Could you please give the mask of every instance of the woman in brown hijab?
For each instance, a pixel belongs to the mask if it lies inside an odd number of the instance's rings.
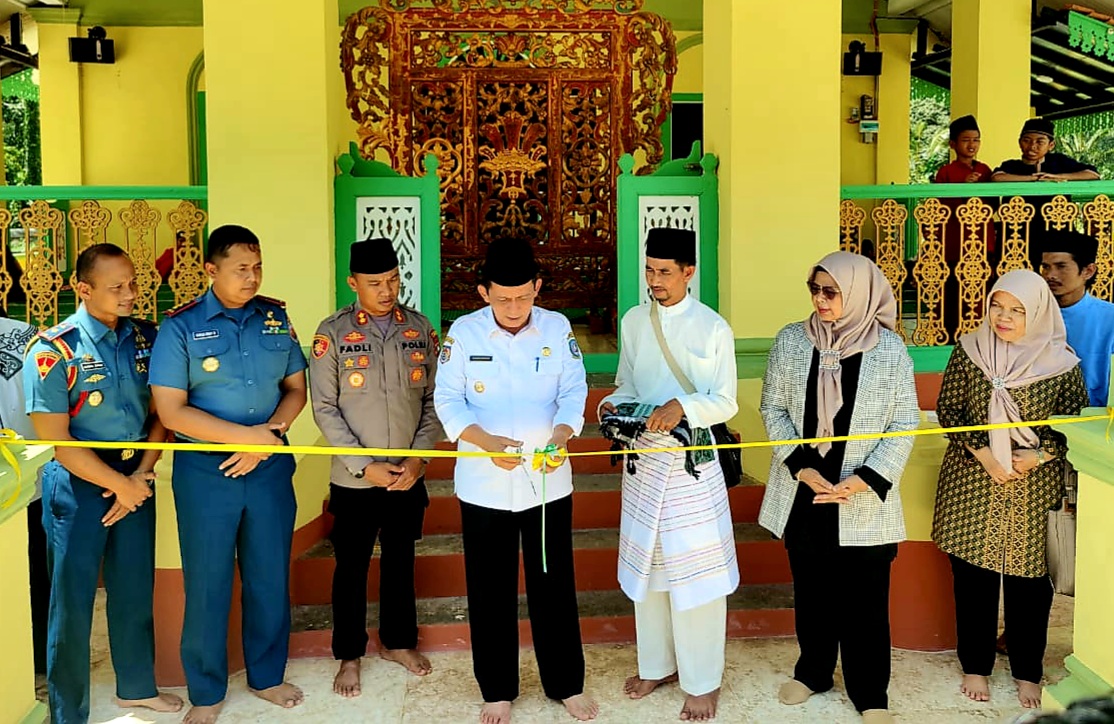
[[[911,437],[776,446],[758,523],[785,540],[794,581],[796,633],[801,652],[792,678],[781,687],[778,698],[784,705],[802,705],[812,694],[832,689],[837,658],[841,655],[846,693],[867,724],[890,723],[887,692],[890,675],[889,587],[891,566],[905,531],[899,484],[913,443]],[[838,251],[825,257],[812,269],[807,284],[815,312],[806,320],[781,329],[770,353],[760,406],[770,441],[912,430],[918,426],[919,417],[912,363],[904,343],[894,331],[898,307],[886,278],[868,258]]]
[[[957,652],[963,671],[962,692],[974,701],[989,701],[989,678],[995,662],[1000,587],[1004,587],[1004,615],[1009,634],[1009,661],[1021,704],[1028,708],[1040,707],[1044,656],[1053,591],[1046,567],[1047,512],[1061,501],[1066,447],[1065,436],[1046,426],[948,434],[949,444],[942,464],[935,508],[933,539],[952,561],[957,620]],[[1034,272],[1019,269],[1002,276],[991,290],[988,313],[977,330],[960,338],[947,365],[937,406],[940,423],[946,427],[1042,420],[1058,415],[1076,415],[1089,402],[1078,359],[1068,346],[1061,313],[1044,280]]]

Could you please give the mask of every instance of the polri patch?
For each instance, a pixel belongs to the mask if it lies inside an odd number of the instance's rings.
[[[316,359],[321,359],[328,351],[330,347],[330,338],[326,335],[318,334],[313,337],[311,350],[312,356]]]

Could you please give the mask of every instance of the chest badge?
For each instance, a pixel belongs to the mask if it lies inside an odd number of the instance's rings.
[[[106,379],[105,375],[97,373],[90,376],[83,381],[87,384],[92,384]]]
[[[202,362],[201,366],[204,371],[210,373],[217,371],[220,366],[220,361],[215,357],[211,356],[205,358]]]
[[[547,347],[543,347],[541,351],[541,355],[544,357],[550,357],[552,353],[551,348]]]
[[[424,368],[418,367],[412,369],[410,373],[410,382],[415,383],[421,382],[424,378]]]
[[[404,338],[408,340],[413,340],[417,339],[422,336],[420,332],[416,329],[412,328],[407,328],[403,333]]]
[[[357,359],[356,363],[358,367],[363,368],[369,367],[370,361],[369,355],[360,355]]]
[[[100,390],[95,390],[90,393],[88,399],[89,406],[96,407],[103,403],[103,394]]]
[[[485,384],[481,381],[476,381],[474,385],[474,391],[481,394],[485,392]]]
[[[365,382],[365,377],[363,373],[356,371],[348,375],[348,383],[353,388],[359,388],[364,386]]]
[[[366,340],[366,335],[358,331],[353,330],[344,336],[345,341],[351,344],[356,344]]]
[[[419,351],[411,352],[410,358],[412,363],[416,364],[420,364],[424,363],[425,359],[425,354]]]
[[[282,322],[274,318],[274,311],[272,310],[267,312],[267,316],[264,321],[264,325],[269,328],[282,327]]]

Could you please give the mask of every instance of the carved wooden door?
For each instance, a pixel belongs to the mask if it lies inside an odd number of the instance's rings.
[[[658,129],[669,107],[669,90],[676,64],[672,31],[658,15],[614,9],[616,5],[637,10],[636,0],[504,0],[494,9],[490,0],[431,0],[425,3],[385,0],[382,8],[367,8],[349,18],[342,43],[342,57],[353,117],[360,122],[360,148],[365,157],[386,156],[397,170],[413,173],[427,152],[438,155],[442,197],[442,306],[449,310],[475,307],[475,271],[491,241],[501,236],[523,236],[533,241],[546,277],[546,307],[611,309],[615,303],[616,212],[615,191],[618,157],[642,149],[649,171],[663,158]]]

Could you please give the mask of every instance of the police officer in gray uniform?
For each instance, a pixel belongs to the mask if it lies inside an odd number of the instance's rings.
[[[351,245],[349,285],[358,300],[322,321],[313,339],[310,367],[310,387],[314,417],[326,440],[333,446],[430,450],[444,435],[434,409],[433,390],[439,343],[437,333],[426,317],[398,302],[400,287],[399,261],[389,239],[376,238]],[[424,513],[429,501],[423,478],[426,460],[420,457],[386,458],[367,456],[334,456],[332,462],[329,510],[335,518],[331,535],[336,561],[332,590],[333,626],[332,652],[340,664],[333,691],[346,698],[360,695],[360,661],[369,643],[366,629],[367,577],[376,537],[380,539],[380,657],[400,663],[413,673],[424,676],[432,670],[428,659],[416,651],[418,635],[414,583],[415,541],[421,538]]]

